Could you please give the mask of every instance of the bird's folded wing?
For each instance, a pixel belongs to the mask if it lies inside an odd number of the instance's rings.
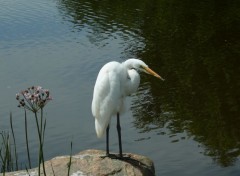
[[[95,85],[93,98],[92,107],[92,112],[95,118],[96,131],[102,134],[103,134],[106,128],[110,121],[112,115],[117,113],[118,109],[121,104],[121,98],[120,83],[120,79],[116,73],[115,71],[106,71],[108,72],[103,72],[99,74],[98,78]]]

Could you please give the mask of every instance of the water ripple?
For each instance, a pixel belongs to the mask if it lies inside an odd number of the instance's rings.
[[[20,1],[15,1],[12,0],[8,1],[3,1],[0,8],[0,42],[4,42],[4,46],[2,44],[1,47],[2,47],[25,46],[35,46],[43,42],[44,43],[54,40],[59,40],[64,33],[65,29],[61,23],[61,19],[58,17],[58,12],[55,7],[55,3],[50,3],[47,1],[34,1],[29,4],[26,0]],[[22,41],[19,43],[17,42]]]
[[[138,29],[126,26],[128,19],[123,16],[115,18],[115,12],[110,9],[110,6],[104,7],[109,10],[104,11],[100,10],[102,5],[100,2],[100,4],[95,2],[81,2],[72,0],[74,1],[60,1],[60,13],[62,13],[66,21],[73,23],[73,27],[75,32],[82,32],[83,29],[87,31],[87,36],[90,42],[96,45],[101,48],[111,44],[117,40],[119,47],[123,48],[123,53],[128,53],[131,55],[136,52],[145,48],[144,39],[137,34]]]

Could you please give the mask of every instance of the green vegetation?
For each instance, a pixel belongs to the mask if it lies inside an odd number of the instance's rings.
[[[25,130],[26,144],[28,160],[28,166],[24,163],[25,168],[29,176],[28,169],[32,169],[28,136],[27,115],[27,111],[33,113],[36,121],[37,131],[39,141],[38,164],[38,176],[41,172],[41,163],[43,168],[43,174],[46,176],[45,166],[44,161],[44,152],[43,148],[44,144],[44,140],[46,125],[46,120],[43,116],[43,110],[45,106],[52,98],[50,95],[50,91],[39,86],[32,86],[21,92],[16,95],[16,99],[19,103],[18,107],[24,109],[25,119]],[[4,176],[6,172],[16,171],[24,168],[19,168],[16,139],[15,140],[14,129],[13,124],[12,113],[10,113],[10,121],[11,133],[6,132],[2,131],[0,134],[1,135],[0,140],[0,169],[1,167],[0,173],[3,173]],[[68,166],[68,175],[70,175],[71,162],[72,158],[72,141],[71,144],[71,149],[70,160]],[[55,175],[53,167],[52,169],[53,175]],[[40,111],[40,118],[38,112],[38,111]]]

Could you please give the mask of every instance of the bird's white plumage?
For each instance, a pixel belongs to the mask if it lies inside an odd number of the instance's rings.
[[[114,62],[110,62],[104,65],[101,69],[99,73],[95,84],[92,103],[92,113],[95,118],[95,126],[96,132],[98,137],[102,137],[107,127],[110,122],[112,116],[118,113],[122,113],[125,108],[125,97],[137,91],[140,81],[140,77],[137,71],[139,70],[146,72],[144,69],[149,67],[142,61],[137,59],[129,59],[122,63]]]
[[[121,103],[120,81],[120,77],[117,76],[118,71],[117,66],[119,66],[119,63],[115,62],[111,62],[107,64],[106,64],[100,71],[98,75],[94,90],[92,105],[92,111],[93,115],[95,118],[95,126],[98,138],[99,137],[103,135],[106,128],[110,121],[111,116],[119,110],[118,108]]]

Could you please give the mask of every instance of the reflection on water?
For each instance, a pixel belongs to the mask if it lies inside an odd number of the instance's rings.
[[[240,95],[239,88],[240,72],[238,63],[240,46],[239,41],[239,14],[237,11],[238,5],[233,3],[211,2],[190,2],[186,3],[177,1],[170,4],[165,4],[167,8],[161,3],[151,8],[158,8],[163,13],[158,14],[157,18],[151,18],[149,24],[159,24],[157,25],[144,25],[143,31],[143,35],[146,40],[146,52],[141,55],[142,58],[151,58],[151,61],[156,64],[161,63],[159,70],[168,78],[162,87],[154,83],[155,88],[149,91],[150,96],[151,106],[142,105],[138,100],[134,101],[143,107],[133,110],[137,121],[136,126],[147,128],[146,124],[151,125],[153,124],[158,127],[163,127],[164,123],[169,122],[167,126],[173,133],[185,130],[189,136],[194,136],[194,139],[203,144],[205,149],[205,154],[213,157],[216,162],[223,166],[233,165],[240,153],[240,130],[239,126],[240,122]],[[151,121],[147,120],[147,116],[152,117]],[[154,37],[150,36],[154,30]]]
[[[172,134],[186,131],[188,136],[193,136],[195,140],[203,144],[205,150],[204,154],[212,157],[218,163],[223,166],[233,165],[240,153],[240,130],[239,126],[240,122],[240,100],[239,87],[240,73],[238,61],[239,57],[239,20],[238,2],[229,2],[207,1],[201,2],[181,1],[147,1],[125,2],[117,1],[113,2],[107,1],[94,1],[96,2],[64,0],[63,3],[76,27],[83,25],[89,25],[92,31],[89,37],[92,42],[104,44],[104,39],[114,38],[115,33],[122,35],[122,38],[132,36],[132,42],[126,43],[129,51],[135,53],[148,63],[155,66],[154,70],[162,74],[166,79],[165,84],[160,84],[154,81],[151,85],[144,83],[134,98],[132,109],[135,119],[133,123],[135,127],[139,128],[143,132],[159,129],[165,127],[170,130]],[[145,43],[140,46],[136,43]]]
[[[122,53],[126,53],[123,55],[127,55],[131,56],[138,53],[138,51],[142,51],[145,45],[141,36],[136,33],[138,26],[128,26],[133,25],[125,20],[127,14],[121,12],[128,9],[121,9],[124,7],[117,6],[116,2],[100,1],[96,1],[92,2],[90,1],[85,1],[63,0],[65,1],[60,1],[61,3],[60,9],[64,16],[68,16],[67,20],[73,23],[74,30],[78,31],[87,30],[87,36],[92,44],[93,43],[99,47],[105,47],[106,45],[110,45],[115,42],[116,38],[120,37],[123,42],[119,43],[123,49]],[[120,56],[116,56],[117,59]],[[117,16],[120,15],[120,18]]]
[[[163,82],[142,74],[142,84],[137,93],[132,96],[131,112],[134,118],[131,126],[127,123],[129,119],[123,117],[125,145],[123,149],[135,152],[149,151],[148,156],[155,159],[156,172],[168,175],[179,175],[179,170],[188,175],[204,174],[202,175],[224,174],[223,170],[219,170],[206,161],[208,157],[192,160],[197,152],[212,158],[217,164],[225,169],[231,168],[226,173],[233,175],[238,175],[239,167],[232,168],[227,166],[235,166],[240,154],[240,90],[240,83],[239,54],[240,49],[239,22],[239,1],[190,1],[166,0],[158,1],[148,0],[118,1],[58,0],[40,2],[36,1],[21,3],[9,12],[8,8],[0,9],[0,47],[2,56],[5,60],[0,65],[1,81],[4,85],[0,88],[1,92],[7,92],[2,95],[0,109],[11,109],[14,105],[7,100],[10,92],[12,96],[18,90],[14,90],[10,87],[25,88],[25,84],[36,84],[34,80],[40,80],[38,84],[42,83],[44,87],[53,89],[56,97],[51,106],[53,111],[49,110],[49,116],[55,116],[48,119],[49,129],[46,145],[51,144],[49,148],[57,145],[61,148],[45,152],[48,157],[62,154],[63,145],[72,133],[80,138],[74,145],[83,147],[79,149],[100,147],[104,148],[104,141],[98,141],[92,127],[93,122],[90,111],[90,106],[95,78],[100,67],[106,62],[113,59],[121,61],[129,57],[138,57],[145,61],[154,70],[167,80]],[[189,149],[185,144],[180,141],[196,141],[202,151],[198,151],[194,147]],[[12,1],[4,1],[2,7],[13,7]],[[187,161],[197,163],[190,169]],[[194,156],[189,160],[188,153],[190,149]],[[170,152],[176,145],[177,151]],[[136,128],[140,134],[134,134]],[[7,127],[1,123],[0,128]],[[200,166],[199,161],[206,164]],[[111,147],[118,146],[114,143]]]

